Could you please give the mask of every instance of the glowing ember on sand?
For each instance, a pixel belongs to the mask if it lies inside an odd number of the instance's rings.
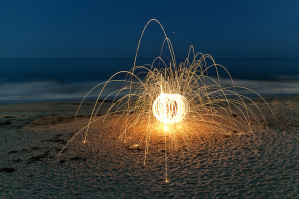
[[[149,146],[155,146],[156,141],[164,141],[165,159],[165,176],[167,181],[167,151],[184,146],[188,148],[191,142],[199,145],[201,141],[201,135],[222,134],[230,134],[235,133],[240,134],[253,132],[253,128],[257,127],[261,129],[266,126],[266,122],[262,113],[258,106],[249,98],[237,92],[246,90],[251,92],[259,97],[263,100],[263,98],[252,90],[234,85],[230,75],[226,68],[216,63],[210,55],[194,52],[194,48],[191,46],[187,57],[184,62],[177,64],[171,43],[159,21],[152,19],[146,25],[141,35],[138,46],[133,67],[130,71],[121,71],[115,74],[107,81],[96,86],[89,91],[82,101],[78,109],[77,114],[85,98],[92,92],[100,87],[100,92],[92,110],[89,123],[78,132],[67,144],[62,150],[81,132],[85,131],[84,143],[86,141],[89,128],[92,124],[100,119],[106,120],[113,120],[108,116],[113,115],[114,126],[123,128],[120,133],[120,139],[129,145],[144,149],[144,164],[149,150]],[[161,48],[160,56],[156,57],[151,64],[140,66],[136,65],[137,56],[144,31],[151,21],[157,22],[160,26],[164,34],[165,38]],[[103,103],[112,96],[114,99],[111,105],[104,115],[98,115],[100,109],[103,110]],[[111,92],[103,97],[104,93],[108,90],[109,86],[121,82],[122,82],[122,87]],[[171,58],[164,61],[162,57],[164,45],[168,47]],[[221,85],[219,71],[226,73],[226,86]],[[126,74],[126,78],[120,80],[115,78],[122,74]],[[210,73],[214,74],[214,77],[207,75]],[[164,129],[158,126],[164,126]]]

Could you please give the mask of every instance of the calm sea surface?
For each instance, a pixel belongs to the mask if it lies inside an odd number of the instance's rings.
[[[0,102],[33,101],[76,99],[81,99],[93,86],[106,80],[116,72],[124,70],[130,70],[134,63],[134,59],[109,59],[62,59],[58,58],[44,59],[16,59],[4,58],[0,60]],[[299,94],[299,59],[220,59],[215,58],[216,63],[225,66],[232,76],[234,80],[240,81],[253,89],[264,86],[267,91],[266,94]],[[136,65],[151,64],[153,59],[138,59]],[[219,73],[227,78],[223,70]],[[212,76],[216,74],[212,71],[208,74]],[[183,61],[183,59],[178,59],[177,62]]]

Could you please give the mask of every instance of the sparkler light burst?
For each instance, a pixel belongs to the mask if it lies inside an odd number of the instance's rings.
[[[188,113],[188,102],[184,97],[179,94],[169,94],[161,93],[156,99],[153,104],[153,108],[152,106],[154,116],[160,121],[167,124],[172,124],[180,122],[184,119]]]
[[[121,127],[120,140],[131,146],[137,146],[144,149],[144,164],[150,147],[155,145],[155,140],[164,141],[165,155],[166,182],[167,180],[167,151],[176,150],[181,147],[186,147],[188,150],[191,142],[200,145],[199,139],[202,135],[221,134],[237,134],[252,133],[254,128],[264,128],[266,125],[265,119],[261,111],[254,101],[244,95],[238,93],[239,90],[245,90],[250,92],[263,100],[263,98],[255,92],[247,88],[234,85],[232,78],[226,68],[216,63],[210,55],[195,52],[192,45],[189,50],[188,57],[182,62],[178,64],[171,43],[159,21],[152,19],[146,24],[141,35],[137,49],[134,64],[131,70],[127,71],[121,71],[115,74],[106,81],[96,86],[89,91],[82,101],[78,109],[77,113],[87,96],[96,89],[100,89],[100,91],[94,105],[88,124],[79,131],[67,144],[62,150],[81,132],[85,132],[84,142],[86,141],[89,128],[93,123],[101,119],[105,121],[109,120]],[[140,66],[136,65],[137,56],[143,35],[149,23],[157,22],[160,26],[164,34],[165,38],[162,44],[160,56],[153,59],[152,63]],[[99,115],[99,111],[103,109],[103,103],[112,97],[114,99],[110,106],[104,115]],[[122,87],[113,91],[109,94],[104,94],[108,87],[107,86],[122,82]],[[165,61],[162,57],[164,47],[167,47],[171,57]],[[225,72],[227,79],[220,79],[220,71]],[[117,79],[125,74],[126,78]],[[221,81],[225,82],[226,86],[221,85]],[[209,76],[209,74],[214,74],[214,76]]]

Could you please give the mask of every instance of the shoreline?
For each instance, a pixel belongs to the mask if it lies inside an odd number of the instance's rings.
[[[37,103],[48,103],[50,102],[55,103],[64,102],[68,102],[73,103],[71,102],[76,102],[80,103],[82,100],[84,96],[83,94],[82,98],[66,99],[59,99],[47,100],[43,99],[39,100],[24,100],[4,101],[0,101],[0,106],[5,105],[16,104],[20,104]],[[263,99],[272,98],[295,98],[299,97],[299,94],[295,93],[293,94],[261,94],[261,97],[265,98]],[[253,94],[251,95],[245,95],[248,97],[253,99],[260,98],[259,96]],[[91,101],[95,102],[96,98],[94,99],[88,99],[88,98],[84,101]],[[108,99],[107,102],[111,102],[111,99]],[[230,98],[229,95],[228,98]],[[98,99],[101,100],[103,99]],[[234,98],[233,96],[232,98]]]

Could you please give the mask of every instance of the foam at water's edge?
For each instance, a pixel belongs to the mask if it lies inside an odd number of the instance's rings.
[[[31,81],[27,82],[19,82],[15,83],[7,82],[2,82],[0,85],[0,103],[28,102],[50,101],[73,100],[81,100],[82,98],[90,88],[96,85],[101,82],[90,81],[86,82],[81,82],[61,83],[53,81]],[[246,87],[256,91],[260,94],[264,96],[268,95],[272,96],[283,95],[299,95],[299,81],[264,81],[252,80],[234,79],[235,85],[242,85]],[[115,90],[121,87],[122,83],[116,83],[109,89]],[[230,79],[222,79],[221,81],[223,85],[229,84]],[[89,96],[93,99],[97,97],[98,93],[95,92]],[[240,91],[240,93],[245,94],[250,94],[250,92]],[[107,90],[107,94],[111,91]]]

